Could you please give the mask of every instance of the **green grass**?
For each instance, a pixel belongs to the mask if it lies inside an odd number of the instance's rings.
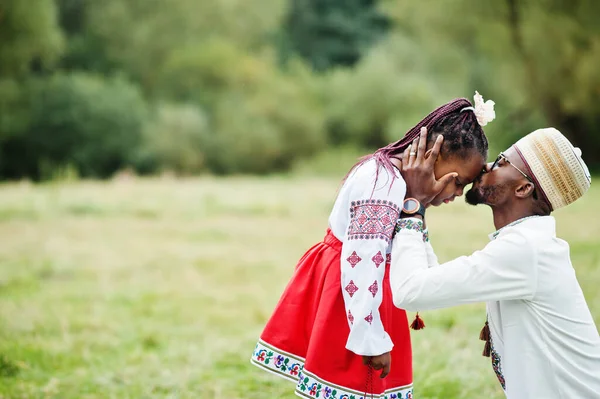
[[[23,184],[0,185],[0,398],[228,398],[232,399],[293,398],[293,384],[262,372],[248,363],[254,344],[302,253],[325,234],[327,216],[339,185],[339,177],[318,178],[301,176],[291,177],[171,180],[165,179],[50,184],[38,186]],[[488,359],[481,356],[482,344],[477,337],[485,316],[482,304],[424,313],[427,329],[414,333],[415,398],[503,398]],[[596,187],[583,200],[557,213],[559,235],[570,241],[575,268],[595,319],[600,321],[600,245],[600,215],[594,210],[600,194]],[[442,261],[484,246],[492,226],[489,210],[457,203],[430,211],[429,219],[432,241]]]

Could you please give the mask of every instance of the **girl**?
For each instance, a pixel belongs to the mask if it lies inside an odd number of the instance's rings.
[[[413,151],[403,154],[421,131],[430,153],[440,151],[435,166],[435,178],[446,188],[430,203],[435,206],[450,202],[463,193],[463,188],[478,176],[486,162],[488,143],[481,127],[494,118],[493,101],[484,102],[477,92],[474,106],[466,99],[457,99],[436,109],[414,127],[400,140],[380,149],[358,162],[347,175],[329,217],[329,227],[323,241],[310,248],[300,260],[291,279],[262,334],[251,359],[253,364],[296,383],[296,395],[308,398],[341,399],[358,399],[369,395],[377,399],[412,398],[412,356],[409,326],[405,310],[394,308],[389,283],[389,263],[392,237],[400,213],[425,212],[415,199],[405,199],[407,188],[398,169],[402,156],[414,156]],[[382,371],[379,378],[372,378],[373,369]]]

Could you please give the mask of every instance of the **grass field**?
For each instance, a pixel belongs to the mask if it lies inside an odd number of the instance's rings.
[[[171,180],[167,179],[58,183],[37,186],[24,183],[0,186],[0,398],[247,398],[293,398],[293,384],[271,376],[250,365],[249,359],[257,338],[303,251],[324,236],[326,220],[338,186],[338,178],[290,177]],[[428,328],[413,334],[415,366],[415,398],[474,399],[503,397],[489,360],[481,356],[482,344],[477,337],[485,317],[483,304],[422,313]],[[600,323],[600,214],[596,205],[600,199],[600,190],[597,185],[583,200],[557,213],[559,235],[570,242],[573,262],[595,320]],[[488,208],[470,208],[460,202],[432,210],[428,217],[432,241],[442,262],[484,246],[493,228]]]

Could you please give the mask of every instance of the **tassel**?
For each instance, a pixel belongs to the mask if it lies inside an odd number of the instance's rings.
[[[414,330],[420,330],[426,327],[424,322],[419,316],[418,311],[415,317],[415,320],[412,322],[411,327]]]
[[[365,389],[365,393],[363,397],[364,399],[368,399],[367,398],[368,393],[371,393],[371,399],[373,399],[374,398],[373,393],[373,380],[372,382],[373,376],[373,369],[370,361],[369,361],[367,373]]]
[[[482,355],[486,357],[490,357],[491,353],[491,345],[490,332],[488,323],[487,318],[485,324],[480,333],[479,339],[486,342],[484,348]]]
[[[490,334],[488,322],[486,320],[485,324],[480,333],[479,339],[483,341],[488,341],[490,338]]]
[[[486,357],[490,357],[491,355],[491,344],[489,340],[487,340],[485,345],[484,348],[482,355]]]

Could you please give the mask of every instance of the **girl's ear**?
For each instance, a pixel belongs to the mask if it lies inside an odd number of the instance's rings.
[[[431,149],[430,149],[426,151],[425,156],[424,158],[427,159],[431,156],[433,150]],[[444,157],[443,156],[440,152],[435,162],[437,164],[441,159],[442,161]]]

